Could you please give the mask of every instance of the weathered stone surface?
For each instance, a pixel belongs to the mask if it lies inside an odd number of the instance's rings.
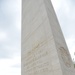
[[[74,69],[69,52],[64,39],[61,29],[58,22],[54,11],[50,0],[22,0],[22,75],[75,75],[75,71],[72,69]]]

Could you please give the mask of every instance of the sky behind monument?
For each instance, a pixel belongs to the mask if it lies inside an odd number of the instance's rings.
[[[62,29],[66,42],[71,55],[72,59],[75,58],[74,54],[75,50],[75,14],[74,16],[75,10],[75,1],[71,0],[51,0],[53,4],[55,10],[58,18],[58,20]]]
[[[21,63],[21,0],[0,0],[0,75],[21,75],[21,67],[20,69]],[[75,1],[73,0],[52,0],[53,5],[55,9],[56,13],[58,17],[59,22],[63,31],[64,35],[65,36],[68,47],[71,54],[72,58],[75,58],[74,54],[75,48],[75,14],[74,16],[75,10]]]

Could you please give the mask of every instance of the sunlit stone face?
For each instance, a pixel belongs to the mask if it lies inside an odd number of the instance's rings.
[[[74,75],[74,72],[69,71],[68,67],[70,67],[72,63],[73,62],[69,62],[70,58],[67,57],[70,56],[66,51],[67,45],[66,47],[65,41],[62,34],[60,27],[58,22],[54,11],[50,0],[23,0],[22,3],[23,4],[22,7],[22,55],[21,53],[22,57],[22,75]],[[65,68],[63,65],[65,64],[67,66],[69,66]],[[60,47],[61,44],[61,49]],[[60,62],[65,62],[63,63]],[[59,48],[59,52],[58,50]],[[65,48],[62,48],[63,47]]]

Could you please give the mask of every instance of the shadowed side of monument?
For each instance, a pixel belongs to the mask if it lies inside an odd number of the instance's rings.
[[[55,14],[50,0],[22,0],[22,44],[21,42],[22,48],[22,54],[21,52],[22,58],[22,75],[71,75],[67,73],[72,67],[73,70],[72,62],[64,39],[58,22]],[[65,66],[67,62],[67,67],[65,67]],[[72,75],[74,75],[73,73],[75,72],[73,72]],[[69,68],[70,66],[71,68]],[[71,63],[68,63],[69,62]]]
[[[61,66],[63,75],[74,75],[75,73],[74,67],[70,54],[68,49],[63,35],[60,27],[55,13],[50,0],[44,0],[47,12],[47,13],[49,20],[52,31],[52,32],[54,39],[54,40],[56,47],[59,59]],[[50,12],[51,12],[51,13],[50,14]]]

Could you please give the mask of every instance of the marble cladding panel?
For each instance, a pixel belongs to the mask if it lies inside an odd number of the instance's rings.
[[[22,60],[21,58],[22,62],[22,75],[74,75],[74,70],[73,72],[71,68],[70,70],[64,67],[65,65],[62,64],[67,63],[69,62],[65,62],[66,60],[69,61],[70,58],[65,57],[66,55],[68,56],[69,54],[62,50],[61,51],[60,45],[61,47],[63,46],[67,51],[67,45],[66,47],[65,41],[63,37],[63,35],[60,27],[56,16],[54,11],[50,0],[22,0],[22,44],[21,42],[22,48],[22,54],[21,52]],[[64,59],[64,62],[61,62],[63,61]]]

